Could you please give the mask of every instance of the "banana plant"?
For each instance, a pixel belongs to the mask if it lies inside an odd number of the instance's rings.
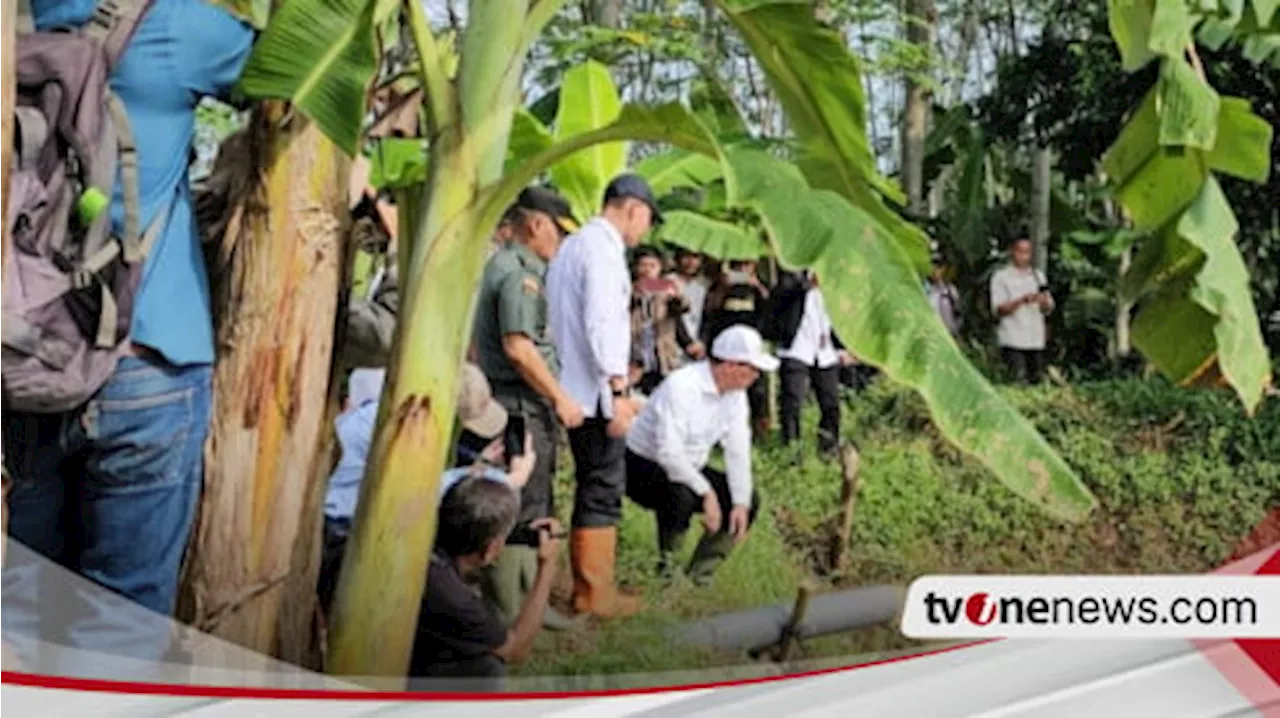
[[[784,265],[818,267],[836,327],[857,354],[923,395],[942,433],[987,466],[1012,489],[1065,521],[1088,515],[1096,502],[1072,471],[962,356],[920,292],[920,272],[928,263],[928,238],[891,209],[903,193],[876,171],[867,140],[860,68],[836,31],[815,21],[810,4],[784,0],[713,0],[760,62],[791,123],[797,150],[794,164],[759,151],[718,145],[709,129],[683,105],[624,106],[603,126],[536,139],[524,161],[509,162],[511,140],[533,126],[519,111],[519,77],[531,44],[564,0],[474,0],[470,5],[455,77],[444,70],[444,53],[418,2],[410,0],[402,7],[420,60],[427,158],[424,181],[401,192],[400,206],[401,306],[378,422],[336,600],[329,670],[348,675],[402,675],[407,665],[435,526],[437,482],[449,451],[458,375],[468,338],[475,292],[489,236],[505,208],[524,186],[582,150],[626,141],[663,142],[718,161],[726,207],[738,207],[757,220]],[[251,93],[290,99],[351,152],[358,143],[358,114],[372,70],[361,47],[383,20],[384,0],[288,0],[284,9],[298,8],[294,23],[268,26],[245,81]],[[297,63],[298,58],[322,58],[318,63]]]
[[[1221,43],[1238,30],[1248,48],[1280,36],[1256,32],[1259,27],[1280,31],[1280,14],[1273,0],[1230,0],[1189,3],[1185,0],[1109,0],[1110,29],[1120,49],[1123,68],[1132,73],[1158,61],[1159,73],[1156,83],[1130,117],[1101,164],[1115,190],[1115,197],[1138,231],[1149,233],[1122,282],[1121,299],[1140,303],[1132,328],[1134,345],[1163,372],[1182,385],[1225,384],[1233,388],[1248,413],[1254,414],[1272,381],[1271,364],[1249,288],[1249,273],[1234,239],[1239,225],[1216,177],[1220,173],[1259,183],[1269,178],[1273,127],[1254,113],[1246,99],[1220,96],[1208,83],[1193,40],[1197,33]],[[1250,52],[1255,62],[1267,61],[1270,52]]]

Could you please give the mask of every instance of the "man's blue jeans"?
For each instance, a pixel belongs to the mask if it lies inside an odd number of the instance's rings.
[[[4,412],[4,457],[14,481],[9,500],[9,536],[37,553],[165,617],[173,612],[180,566],[189,539],[202,482],[202,453],[210,416],[211,367],[174,367],[158,358],[124,357],[113,375],[93,399],[78,411],[54,416]],[[40,596],[40,567],[10,560],[4,571],[3,622],[7,641],[20,636],[146,660],[160,658],[168,648],[167,639],[156,635],[156,627],[168,623],[158,615],[140,632],[135,611],[128,617],[88,605],[50,627],[50,596]]]

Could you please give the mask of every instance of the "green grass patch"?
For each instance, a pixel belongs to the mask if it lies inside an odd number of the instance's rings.
[[[847,398],[842,422],[844,435],[857,441],[861,454],[859,489],[846,569],[835,575],[820,571],[839,507],[840,467],[815,456],[816,409],[804,415],[806,443],[799,450],[757,446],[754,467],[763,505],[755,528],[707,588],[681,581],[664,586],[655,577],[656,543],[653,515],[628,502],[620,528],[618,572],[622,584],[644,593],[647,609],[632,619],[599,623],[583,634],[542,633],[534,657],[512,673],[523,676],[652,673],[747,664],[746,656],[682,648],[667,638],[673,626],[690,619],[793,600],[799,583],[806,579],[822,591],[885,583],[905,585],[920,575],[935,573],[1179,573],[1208,571],[1229,557],[1240,540],[1280,501],[1280,402],[1270,401],[1250,420],[1227,392],[1182,391],[1158,380],[1128,380],[1001,390],[1036,426],[1097,495],[1101,507],[1084,524],[1064,525],[1044,516],[939,437],[919,397],[883,381]],[[839,657],[854,663],[917,645],[901,636],[893,626],[807,641],[798,657],[816,659]],[[572,502],[571,458],[564,456],[557,484],[557,504],[566,523]],[[559,593],[566,593],[569,583],[566,551]],[[690,552],[702,530],[696,523],[685,549]]]

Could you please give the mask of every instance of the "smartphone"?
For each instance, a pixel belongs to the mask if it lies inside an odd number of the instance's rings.
[[[525,444],[526,428],[524,415],[510,414],[504,433],[504,453],[507,458],[523,455]]]

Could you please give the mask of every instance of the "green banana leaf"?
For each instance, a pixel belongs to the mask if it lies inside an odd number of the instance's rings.
[[[944,436],[988,467],[1010,489],[1061,520],[1078,521],[1087,516],[1097,503],[1086,487],[1025,418],[1010,406],[964,356],[927,301],[908,256],[885,232],[872,216],[832,191],[810,189],[803,179],[787,172],[787,163],[755,150],[726,150],[726,161],[738,187],[738,199],[758,212],[783,266],[816,268],[836,331],[860,358],[882,369],[889,377],[918,391],[927,403],[936,426]]]
[[[369,154],[370,166],[368,180],[369,184],[376,189],[401,189],[426,182],[427,173],[427,145],[424,139],[389,137],[376,140]]]
[[[1252,298],[1249,275],[1234,239],[1239,225],[1214,175],[1214,170],[1261,182],[1269,176],[1271,128],[1239,98],[1221,98],[1184,58],[1185,42],[1184,0],[1160,0],[1156,2],[1110,0],[1110,26],[1129,70],[1161,57],[1161,71],[1155,87],[1146,96],[1103,159],[1103,167],[1115,186],[1115,196],[1139,232],[1150,233],[1120,285],[1122,299],[1142,300],[1133,325],[1133,343],[1165,374],[1182,385],[1201,384],[1220,379],[1233,388],[1248,413],[1255,412],[1271,382],[1271,365]],[[1231,0],[1226,8],[1233,29],[1248,32],[1243,0]],[[1139,48],[1138,37],[1148,38]]]
[[[700,188],[722,177],[723,171],[719,161],[706,155],[679,149],[674,149],[661,152],[645,159],[633,166],[633,171],[647,180],[656,195],[660,197],[682,188]]]
[[[505,167],[508,169],[525,161],[550,147],[554,142],[551,131],[527,108],[520,108],[514,116],[509,140]]]
[[[238,91],[250,98],[287,100],[318,125],[329,138],[349,155],[355,156],[366,111],[366,91],[376,72],[378,61],[374,28],[386,21],[397,4],[376,0],[289,0],[272,14],[271,20],[257,41],[239,81]]]
[[[684,210],[664,211],[665,223],[651,235],[654,242],[663,242],[704,254],[718,260],[724,261],[757,259],[769,253],[768,247],[758,231],[700,213]]]
[[[929,239],[923,231],[903,219],[885,204],[885,198],[900,206],[906,203],[901,190],[878,172],[866,133],[866,115],[860,62],[847,50],[841,34],[814,19],[812,4],[783,0],[713,0],[737,29],[766,74],[787,115],[799,145],[797,163],[812,186],[837,192],[868,214],[887,231],[887,236],[897,243],[921,274],[929,272]]]
[[[593,60],[568,70],[562,83],[553,136],[557,142],[607,126],[618,118],[622,107],[618,92],[606,67]],[[606,184],[626,168],[627,145],[623,141],[596,145],[577,153],[552,166],[549,172],[552,181],[572,206],[577,216],[588,217],[598,213]]]

